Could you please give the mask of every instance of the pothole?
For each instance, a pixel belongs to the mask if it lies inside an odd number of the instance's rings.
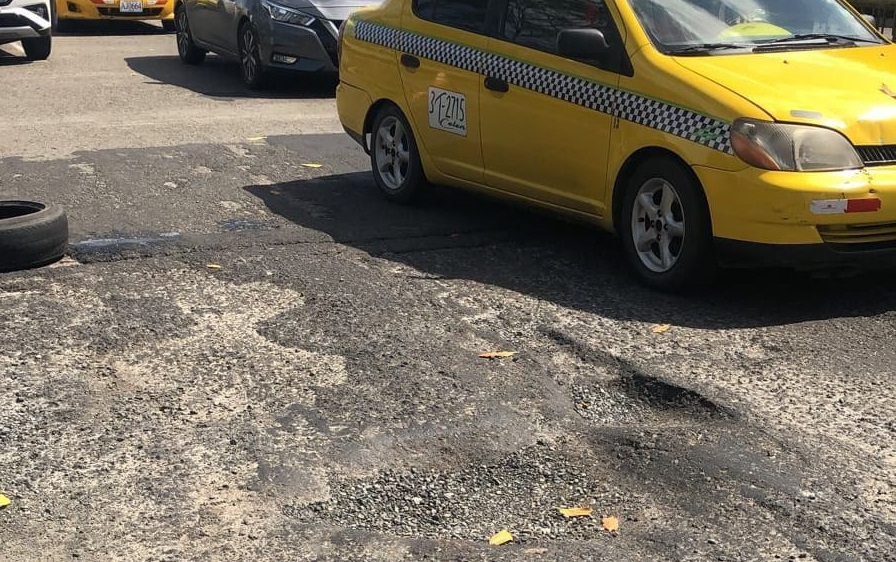
[[[620,373],[621,387],[626,389],[630,394],[656,409],[663,410],[681,411],[696,416],[706,416],[714,418],[730,419],[738,417],[736,411],[715,402],[694,390],[683,387],[667,381],[657,376],[647,374],[635,369],[629,368]]]

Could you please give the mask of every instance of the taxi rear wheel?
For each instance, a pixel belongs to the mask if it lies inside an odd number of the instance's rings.
[[[695,178],[679,162],[667,157],[656,157],[643,162],[634,172],[627,183],[619,223],[623,246],[628,262],[641,280],[655,289],[670,291],[684,291],[702,286],[711,281],[716,270],[712,247],[712,233],[710,217],[701,187]]]
[[[389,200],[406,204],[417,198],[425,187],[426,180],[424,175],[416,141],[408,121],[397,107],[390,105],[381,109],[374,120],[372,142],[370,153],[374,178],[379,189]]]

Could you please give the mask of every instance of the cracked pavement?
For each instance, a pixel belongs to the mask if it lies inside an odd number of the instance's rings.
[[[532,212],[462,193],[439,189],[417,207],[390,206],[376,194],[363,151],[338,130],[331,84],[291,80],[264,96],[243,91],[235,68],[213,58],[197,70],[178,66],[173,37],[141,23],[59,37],[48,63],[15,64],[14,53],[0,56],[0,80],[24,96],[0,105],[0,199],[25,198],[62,204],[70,218],[71,246],[66,260],[39,270],[0,275],[0,491],[13,501],[0,515],[3,560],[472,560],[896,560],[896,406],[894,396],[896,292],[885,275],[827,280],[780,272],[730,272],[719,287],[693,298],[657,295],[632,283],[611,237]],[[84,100],[98,82],[116,103],[92,107]],[[557,507],[592,506],[591,518],[563,519]],[[506,527],[515,541],[490,547],[490,535]],[[620,519],[618,534],[601,529],[604,515]],[[482,359],[480,352],[515,350],[509,359]],[[49,114],[26,103],[35,94],[46,97]],[[125,100],[156,100],[134,110]]]

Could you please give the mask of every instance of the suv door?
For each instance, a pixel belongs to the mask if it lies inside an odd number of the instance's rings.
[[[406,3],[401,26],[405,31],[399,39],[398,52],[402,83],[410,116],[417,132],[418,142],[440,172],[459,179],[481,183],[483,171],[479,121],[479,105],[481,74],[487,40],[485,36],[488,0],[413,0]]]
[[[499,0],[503,6],[495,35],[488,43],[489,58],[483,82],[480,112],[486,185],[591,215],[604,215],[610,135],[616,119],[613,115],[620,74],[631,74],[630,62],[624,48],[624,34],[604,0]],[[594,28],[603,33],[610,48],[601,60],[577,61],[560,56],[557,49],[560,30]]]

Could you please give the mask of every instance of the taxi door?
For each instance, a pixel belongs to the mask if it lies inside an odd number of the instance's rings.
[[[591,215],[604,216],[610,138],[614,123],[615,93],[621,74],[630,73],[630,63],[624,49],[624,33],[603,0],[500,0],[503,4],[495,37],[488,42],[489,61],[483,78],[480,114],[486,184],[494,188]],[[596,28],[603,33],[610,48],[602,60],[578,61],[561,57],[556,50],[559,30]]]
[[[441,173],[467,181],[482,183],[483,169],[479,122],[480,72],[487,40],[484,34],[488,0],[414,0],[405,4],[401,27],[405,31],[398,47],[400,73],[407,103],[419,144]]]

